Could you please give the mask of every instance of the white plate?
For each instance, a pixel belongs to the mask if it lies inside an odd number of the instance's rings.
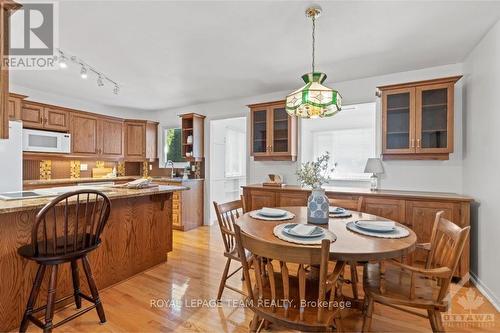
[[[268,208],[263,208],[257,212],[262,216],[269,217],[281,217],[286,215],[287,213],[287,211],[278,209]]]
[[[360,221],[355,221],[355,225],[359,228],[370,231],[377,232],[390,232],[394,231],[395,227],[394,223],[390,223],[389,221],[376,221],[362,220],[358,220]]]
[[[308,235],[304,235],[296,233],[293,229],[297,224],[289,224],[283,228],[283,232],[291,236],[302,238],[313,238],[323,236],[325,233],[324,229],[316,226],[315,227],[314,231],[310,234]]]
[[[329,208],[329,213],[332,214],[341,214],[345,212],[346,210],[344,208],[331,206]]]

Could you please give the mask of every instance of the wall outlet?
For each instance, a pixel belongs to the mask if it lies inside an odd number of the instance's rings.
[[[153,168],[152,164],[149,164],[149,169],[151,172]]]
[[[80,164],[80,171],[87,171],[88,169],[88,164]]]

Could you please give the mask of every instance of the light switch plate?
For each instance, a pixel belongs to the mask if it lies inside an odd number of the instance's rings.
[[[88,169],[88,164],[80,164],[80,171],[87,171]]]
[[[152,164],[149,164],[149,169],[151,172],[153,168]]]

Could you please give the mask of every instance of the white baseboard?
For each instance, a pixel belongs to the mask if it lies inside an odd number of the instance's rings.
[[[500,312],[500,301],[492,291],[474,274],[471,271],[470,276],[471,281],[483,295],[485,297],[490,301],[496,309],[496,310]]]

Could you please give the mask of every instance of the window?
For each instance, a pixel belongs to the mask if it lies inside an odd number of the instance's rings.
[[[174,167],[179,168],[189,165],[185,160],[182,154],[181,143],[182,145],[181,133],[182,133],[180,128],[162,128],[162,138],[161,140],[163,149],[163,153],[161,156],[160,167],[166,167],[166,162],[170,160],[174,163]]]
[[[311,120],[309,119],[302,122],[302,161],[312,161],[325,152],[328,151],[331,157],[331,167],[335,169],[332,176],[333,180],[360,180],[369,179],[370,174],[364,174],[364,169],[367,159],[371,157],[375,157],[376,151],[375,128],[375,103],[369,103],[356,105],[345,106],[341,112],[331,118],[315,119]]]
[[[241,149],[246,145],[245,138],[245,134],[246,133],[229,128],[226,129],[225,146],[225,177],[240,177],[245,175],[245,163],[246,155],[245,149]]]

